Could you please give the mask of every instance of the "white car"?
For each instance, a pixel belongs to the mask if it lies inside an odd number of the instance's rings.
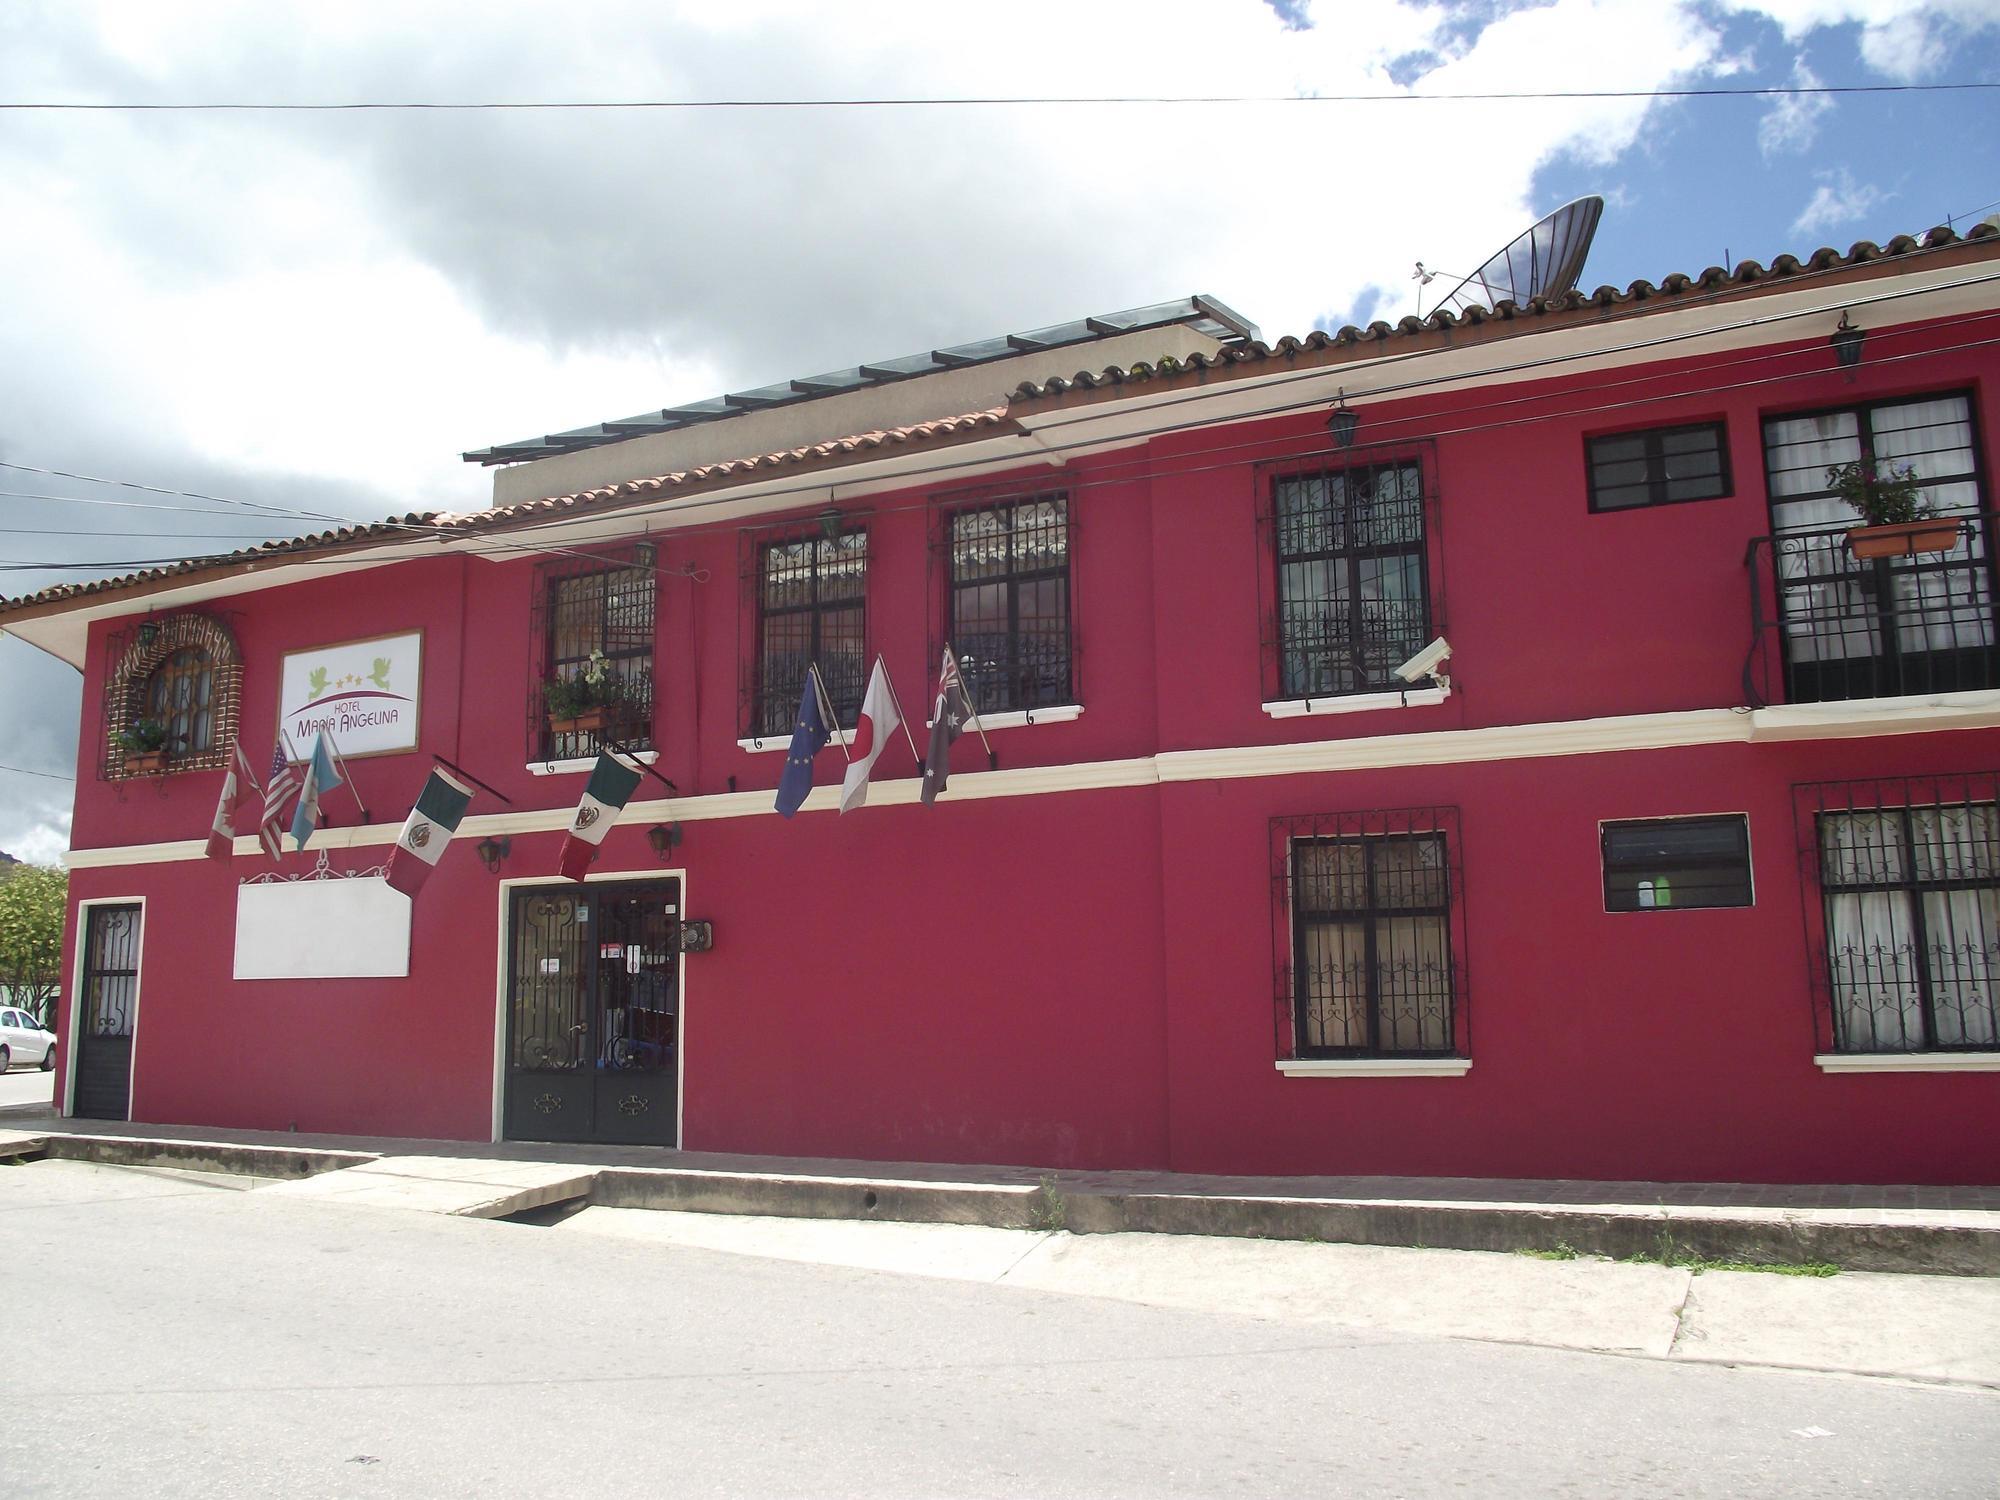
[[[0,1008],[0,1074],[12,1066],[33,1062],[45,1071],[54,1068],[57,1038],[27,1012],[10,1007]]]

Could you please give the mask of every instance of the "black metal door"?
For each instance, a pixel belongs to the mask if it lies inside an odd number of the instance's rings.
[[[76,1116],[114,1120],[129,1119],[130,1085],[142,922],[140,906],[131,905],[87,907],[83,970],[79,988],[73,1110]]]
[[[508,1025],[503,1126],[507,1139],[676,1145],[678,984],[680,920],[678,882],[666,881],[634,886],[537,889],[516,893],[511,904]]]

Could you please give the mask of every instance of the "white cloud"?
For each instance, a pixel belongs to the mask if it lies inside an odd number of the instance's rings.
[[[1760,150],[1767,159],[1775,155],[1802,152],[1816,139],[1822,119],[1835,108],[1829,96],[1796,94],[1778,97],[1759,123],[1758,136]],[[1795,63],[1791,83],[1797,88],[1818,88],[1822,81],[1804,61]]]
[[[1818,234],[1835,227],[1864,220],[1887,196],[1873,185],[1856,183],[1846,167],[1835,171],[1815,173],[1819,184],[1812,198],[1793,223],[1794,232],[1803,235]]]
[[[1950,57],[1953,38],[2000,27],[2000,0],[1723,0],[1730,10],[1763,15],[1778,23],[1789,41],[1799,41],[1815,30],[1848,23],[1860,26],[1859,53],[1868,67],[1899,82],[1914,82],[1934,74]]]

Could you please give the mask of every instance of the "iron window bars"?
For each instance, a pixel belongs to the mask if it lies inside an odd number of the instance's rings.
[[[108,638],[103,745],[100,751],[99,780],[115,781],[141,774],[126,770],[126,750],[117,739],[141,720],[153,720],[167,727],[166,771],[213,770],[228,765],[228,746],[239,734],[241,659],[234,636],[222,619],[200,614],[179,614],[136,622]]]
[[[1608,434],[1586,438],[1588,505],[1592,512],[1614,511],[1725,497],[1733,492],[1724,425],[1721,420]]]
[[[1954,393],[1767,418],[1763,435],[1773,531],[1748,549],[1754,632],[1745,685],[1754,701],[1769,701],[1768,637],[1775,632],[1781,644],[1785,696],[1796,703],[1990,688],[2000,684],[2000,650],[1996,650],[1991,532],[1969,397]],[[1850,462],[1913,469],[1923,484],[1923,498],[1941,514],[1960,519],[1960,538],[1950,552],[1872,560],[1855,559],[1846,538],[1860,517],[1826,486],[1827,469]],[[1768,548],[1772,604],[1762,602]]]
[[[1261,471],[1260,519],[1266,536],[1260,568],[1260,594],[1266,601],[1264,693],[1267,701],[1332,697],[1403,688],[1393,671],[1442,629],[1442,612],[1434,593],[1430,552],[1436,529],[1436,492],[1426,481],[1433,468],[1427,446],[1349,463],[1290,463]]]
[[[1276,818],[1270,827],[1274,925],[1275,1021],[1278,1058],[1469,1056],[1462,890],[1457,809],[1439,807],[1388,812]]]
[[[1600,827],[1605,909],[1610,912],[1751,906],[1753,900],[1747,816],[1735,814],[1607,822]]]
[[[658,584],[649,543],[623,549],[593,548],[602,555],[630,554],[628,564],[609,566],[595,559],[564,558],[543,563],[537,570],[530,632],[537,659],[528,694],[528,743],[531,760],[552,761],[593,757],[606,739],[640,750],[655,748],[653,725],[656,619]],[[604,670],[618,683],[618,698],[605,708],[603,727],[558,731],[552,728],[544,686],[550,679],[577,680],[593,669],[593,653],[602,654]]]
[[[1807,902],[1819,1045],[1841,1054],[2000,1050],[2000,809],[1994,772],[1797,786],[1794,790],[1806,889],[1818,895]]]
[[[842,725],[852,727],[858,715],[867,676],[866,631],[868,532],[861,528],[845,529],[828,538],[817,527],[784,534],[746,534],[742,558],[743,583],[754,610],[754,649],[744,665],[739,720],[744,737],[790,739],[809,663],[816,661],[834,710]]]
[[[1076,703],[1071,569],[1072,517],[1068,495],[1059,492],[966,506],[941,505],[940,531],[936,544],[944,559],[946,640],[955,651],[974,707],[983,715]]]

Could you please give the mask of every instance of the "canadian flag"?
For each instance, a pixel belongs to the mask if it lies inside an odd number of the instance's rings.
[[[841,813],[865,805],[872,768],[901,722],[882,658],[878,655],[872,671],[850,747],[850,757],[842,786],[839,807]]]
[[[246,791],[262,793],[238,740],[232,741],[231,754],[206,847],[206,854],[211,857],[227,857],[233,852],[235,835],[234,820],[239,798]]]

